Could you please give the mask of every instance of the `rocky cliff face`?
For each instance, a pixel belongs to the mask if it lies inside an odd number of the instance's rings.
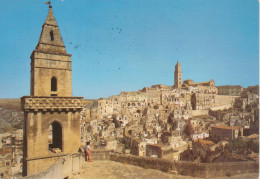
[[[20,107],[20,99],[0,99],[0,133],[9,132],[15,129],[21,129],[23,128],[23,124],[24,116],[22,111]]]

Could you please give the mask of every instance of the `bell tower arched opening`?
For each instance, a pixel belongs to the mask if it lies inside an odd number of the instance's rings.
[[[53,151],[54,150],[56,152],[62,152],[62,128],[61,124],[55,121],[55,122],[52,123],[49,127],[48,132],[49,146],[49,150]]]
[[[54,36],[53,31],[50,31],[50,41],[54,41]]]

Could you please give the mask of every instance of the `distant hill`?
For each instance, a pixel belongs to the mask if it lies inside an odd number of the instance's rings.
[[[20,99],[0,99],[0,133],[2,133],[12,131],[15,129],[22,129],[23,127],[23,121],[24,117],[23,113],[21,109],[20,103]]]
[[[23,111],[21,109],[20,99],[14,98],[12,99],[0,99],[0,107],[4,107],[6,109],[19,111]]]
[[[97,101],[94,99],[83,99],[83,104],[95,102],[93,101]]]

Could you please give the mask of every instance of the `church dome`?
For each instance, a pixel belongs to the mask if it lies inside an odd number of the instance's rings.
[[[195,84],[194,83],[194,81],[190,79],[186,79],[186,81],[185,79],[183,83],[189,85]]]

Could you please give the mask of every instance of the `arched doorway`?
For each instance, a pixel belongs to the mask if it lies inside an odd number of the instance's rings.
[[[49,146],[49,150],[53,151],[54,150],[56,152],[62,152],[62,128],[61,124],[55,121],[49,126],[48,132]]]

